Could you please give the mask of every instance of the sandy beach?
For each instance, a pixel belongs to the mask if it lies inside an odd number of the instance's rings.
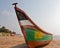
[[[27,46],[24,40],[23,36],[19,36],[15,35],[16,36],[0,36],[0,48],[27,48]],[[56,39],[52,40],[50,44],[42,48],[60,48],[60,40]]]
[[[24,38],[21,36],[22,37],[18,36],[0,36],[0,48],[10,48],[18,45],[21,44],[25,43]]]

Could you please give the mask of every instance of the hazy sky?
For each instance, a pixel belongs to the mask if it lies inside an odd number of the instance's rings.
[[[15,33],[20,33],[21,35],[21,33],[17,19],[15,12],[13,7],[15,6],[12,6],[12,3],[16,2],[19,3],[17,6],[25,11],[29,16],[38,26],[44,30],[53,34],[54,35],[60,35],[60,0],[0,0],[0,25],[5,26],[7,27],[5,28],[9,28],[11,30],[17,32]]]

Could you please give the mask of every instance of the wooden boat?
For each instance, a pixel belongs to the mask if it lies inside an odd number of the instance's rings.
[[[35,24],[24,11],[17,7],[16,4],[18,3],[14,3],[12,4],[16,6],[14,8],[17,16],[18,21],[20,26],[25,39],[26,43],[28,46],[28,48],[32,48],[43,47],[47,45],[51,42],[52,38],[52,34],[50,33],[48,33],[44,31]]]

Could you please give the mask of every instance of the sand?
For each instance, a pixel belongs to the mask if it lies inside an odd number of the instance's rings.
[[[0,36],[0,48],[23,48],[27,48],[27,44],[26,46],[25,41],[23,37],[24,36],[20,36],[14,35],[16,36]],[[50,44],[42,48],[60,48],[60,40],[56,39],[57,40],[52,40]],[[23,46],[24,46],[25,47],[23,47]]]
[[[60,48],[60,40],[52,40],[50,44],[44,47],[45,48]]]
[[[16,46],[20,44],[25,43],[25,42],[22,36],[21,37],[19,36],[0,36],[0,48],[10,48],[14,46]]]

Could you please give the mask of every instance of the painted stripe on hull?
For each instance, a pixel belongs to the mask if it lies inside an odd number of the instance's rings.
[[[27,28],[25,29],[26,35],[26,40],[29,41],[47,41],[52,39],[52,36],[47,34],[45,36],[42,32],[38,32],[38,30],[36,30]],[[39,33],[36,33],[37,32]],[[39,34],[40,34],[40,35],[39,36]]]
[[[33,24],[27,20],[22,20],[18,22],[21,22],[21,25],[32,25],[33,27]]]

